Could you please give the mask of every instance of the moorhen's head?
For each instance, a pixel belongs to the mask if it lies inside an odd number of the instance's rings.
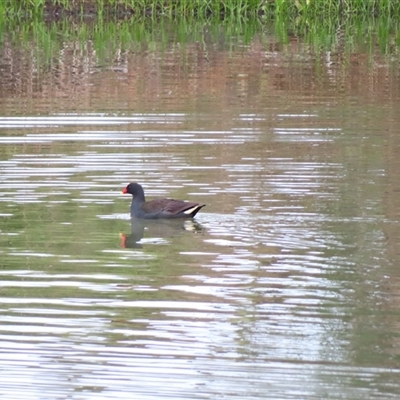
[[[123,194],[130,194],[134,197],[137,197],[144,200],[144,191],[141,185],[135,182],[131,182],[133,183],[129,183],[121,192]]]

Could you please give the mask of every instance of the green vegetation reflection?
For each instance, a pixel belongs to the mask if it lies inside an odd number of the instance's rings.
[[[293,43],[293,38],[309,44],[312,51],[329,51],[350,52],[360,48],[363,53],[372,53],[376,51],[377,44],[381,53],[386,54],[396,53],[400,41],[399,34],[399,23],[391,19],[380,18],[375,20],[352,18],[343,25],[339,19],[327,20],[320,24],[311,24],[305,19],[291,20],[279,18],[274,21],[263,21],[259,19],[243,20],[234,19],[221,21],[213,19],[196,20],[190,19],[181,19],[173,21],[167,18],[157,20],[149,19],[114,21],[95,20],[90,23],[83,22],[75,24],[67,21],[47,23],[39,20],[23,21],[17,25],[16,21],[0,21],[0,33],[3,47],[16,45],[34,49],[36,59],[45,63],[51,62],[64,48],[66,43],[74,43],[74,51],[84,50],[89,42],[99,61],[106,61],[125,51],[148,51],[156,42],[158,50],[167,49],[173,42],[182,45],[189,43],[198,43],[207,52],[208,43],[220,43],[221,50],[234,50],[233,45],[237,50],[254,42],[260,42],[267,46],[273,41],[287,45]]]

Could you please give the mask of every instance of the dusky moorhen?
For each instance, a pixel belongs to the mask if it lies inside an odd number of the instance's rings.
[[[193,218],[201,208],[205,206],[204,204],[164,198],[158,198],[146,202],[144,191],[141,185],[135,182],[131,182],[121,191],[122,195],[127,193],[132,195],[132,201],[130,209],[131,215],[137,218],[148,219],[156,219],[187,218]]]

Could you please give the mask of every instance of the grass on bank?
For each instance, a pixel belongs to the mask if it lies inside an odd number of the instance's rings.
[[[220,18],[233,17],[252,17],[259,16],[295,18],[301,16],[305,16],[318,18],[325,17],[357,15],[364,18],[369,18],[373,16],[400,16],[400,0],[395,0],[1,0],[0,5],[0,12],[2,16],[12,17],[53,16],[54,18],[71,15],[84,17],[89,15],[104,16],[128,16],[132,15],[143,16],[196,17],[207,18],[211,16]]]

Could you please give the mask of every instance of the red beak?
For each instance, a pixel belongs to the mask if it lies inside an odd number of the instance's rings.
[[[126,187],[121,191],[121,194],[125,194],[129,192],[128,191]]]

